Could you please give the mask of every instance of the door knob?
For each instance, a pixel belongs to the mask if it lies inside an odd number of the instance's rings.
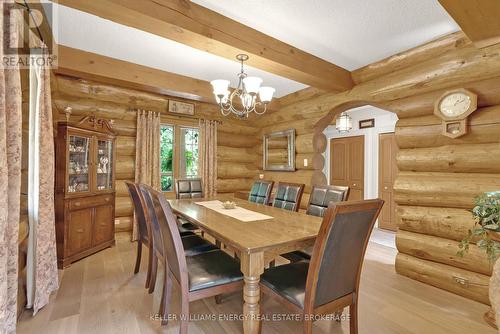
[[[383,188],[386,190],[389,188],[386,186]]]
[[[356,186],[355,182],[353,185],[354,186]]]

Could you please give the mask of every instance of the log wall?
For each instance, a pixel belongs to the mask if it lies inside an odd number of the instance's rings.
[[[132,222],[133,207],[124,182],[128,180],[133,182],[135,175],[136,133],[136,109],[145,109],[161,112],[161,118],[164,123],[197,126],[198,119],[174,116],[166,113],[169,96],[149,93],[56,74],[53,86],[53,106],[59,116],[59,120],[65,120],[64,109],[68,106],[73,107],[71,121],[78,121],[84,116],[92,114],[105,118],[114,120],[114,129],[117,135],[116,144],[116,197],[115,226],[117,231],[130,230]],[[235,119],[221,117],[217,106],[211,104],[195,101],[187,101],[195,104],[196,118],[215,119],[222,121],[218,129],[218,189],[220,193],[232,193],[236,191],[249,189],[253,178],[257,175],[254,148],[258,142],[256,134],[258,129]],[[185,101],[179,98],[172,98],[177,100]]]
[[[286,102],[279,111],[267,114],[261,121],[261,134],[295,127],[297,135],[297,155],[303,157],[307,156],[319,161],[308,168],[298,165],[297,171],[292,173],[263,172],[268,179],[306,183],[306,204],[308,190],[313,184],[328,182],[321,170],[326,162],[318,157],[324,151],[321,133],[341,111],[368,104],[395,112],[399,119],[395,129],[399,151],[396,162],[400,171],[394,186],[398,222],[397,242],[398,254],[395,266],[398,273],[478,301],[488,305],[488,282],[491,269],[484,252],[472,243],[470,253],[463,258],[457,257],[458,243],[474,224],[470,210],[473,205],[474,197],[486,191],[500,190],[500,44],[480,50],[475,48],[463,33],[459,32],[352,72],[356,85],[351,91],[336,94],[332,93],[296,94],[286,98]],[[455,140],[442,135],[441,120],[433,114],[434,103],[444,92],[454,88],[466,88],[478,94],[478,109],[469,117],[468,134]]]

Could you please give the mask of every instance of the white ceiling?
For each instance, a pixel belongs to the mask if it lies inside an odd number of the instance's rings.
[[[174,41],[130,27],[118,24],[84,12],[60,5],[56,5],[58,9],[52,26],[59,27],[54,34],[57,43],[66,46],[134,63],[207,81],[215,79],[225,79],[230,80],[233,87],[237,84],[237,75],[240,70],[240,63],[210,54]],[[306,85],[254,68],[246,67],[246,71],[249,75],[262,77],[264,86],[273,86],[276,90],[275,96],[280,97],[307,87]]]
[[[192,1],[305,51],[349,70],[353,70],[380,60],[397,53],[425,43],[442,36],[461,29],[436,0],[271,0],[192,0]]]
[[[439,4],[437,0],[233,0],[193,0],[195,2],[296,47],[347,69],[352,70],[458,30],[458,26]],[[158,69],[208,81],[219,78],[230,79],[233,87],[236,83],[236,74],[240,71],[238,63],[187,46],[155,35],[106,20],[96,16],[56,4],[57,12],[54,22],[56,40],[59,44]],[[276,96],[280,97],[306,87],[302,84],[270,73],[248,67],[247,74],[263,77],[265,85],[276,87]]]

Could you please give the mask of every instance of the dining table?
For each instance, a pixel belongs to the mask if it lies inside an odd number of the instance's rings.
[[[260,298],[260,277],[268,264],[280,255],[312,246],[319,232],[322,219],[299,212],[295,212],[263,204],[258,204],[230,196],[216,196],[209,198],[183,199],[169,200],[174,213],[194,224],[200,229],[222,243],[229,249],[235,252],[240,260],[240,268],[244,277],[243,300],[243,333],[248,334],[260,333],[261,327]],[[224,209],[221,203],[226,201],[234,201],[237,209]],[[242,214],[237,213],[238,209],[245,209]]]

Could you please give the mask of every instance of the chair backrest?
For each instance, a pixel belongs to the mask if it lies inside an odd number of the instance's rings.
[[[347,199],[349,191],[349,186],[339,186],[321,185],[319,186],[314,186],[311,193],[306,213],[314,216],[323,217],[326,210],[330,202],[339,202],[344,201]]]
[[[261,180],[256,180],[253,184],[249,196],[248,201],[267,205],[269,204],[271,192],[275,181]]]
[[[149,219],[150,225],[151,236],[152,236],[153,249],[161,255],[163,256],[164,252],[163,238],[161,234],[160,227],[153,203],[152,198],[150,194],[150,190],[154,190],[150,186],[143,184],[138,184],[137,187],[141,193],[144,205],[144,210],[145,216]]]
[[[187,278],[187,267],[185,254],[180,233],[178,229],[176,219],[169,203],[163,194],[152,189],[149,190],[149,191],[158,220],[160,226],[160,230],[163,241],[164,251],[166,261],[171,272],[183,288],[187,288],[188,283]]]
[[[307,278],[305,298],[305,307],[308,312],[317,307],[354,292],[357,296],[360,275],[365,252],[372,229],[383,205],[384,201],[380,199],[335,203],[330,203],[327,210],[314,246]]]
[[[289,183],[283,182],[279,182],[276,191],[273,202],[273,206],[276,207],[292,211],[298,211],[300,207],[300,204],[305,185],[303,184]]]
[[[138,189],[136,184],[128,181],[125,181],[128,191],[133,203],[134,207],[135,214],[138,224],[139,239],[142,241],[145,241],[149,244],[152,240],[150,226],[150,221],[146,215],[145,209],[145,205],[144,200]]]
[[[203,197],[202,181],[199,177],[195,179],[177,179],[176,182],[175,192],[177,200],[178,199],[201,198]]]

